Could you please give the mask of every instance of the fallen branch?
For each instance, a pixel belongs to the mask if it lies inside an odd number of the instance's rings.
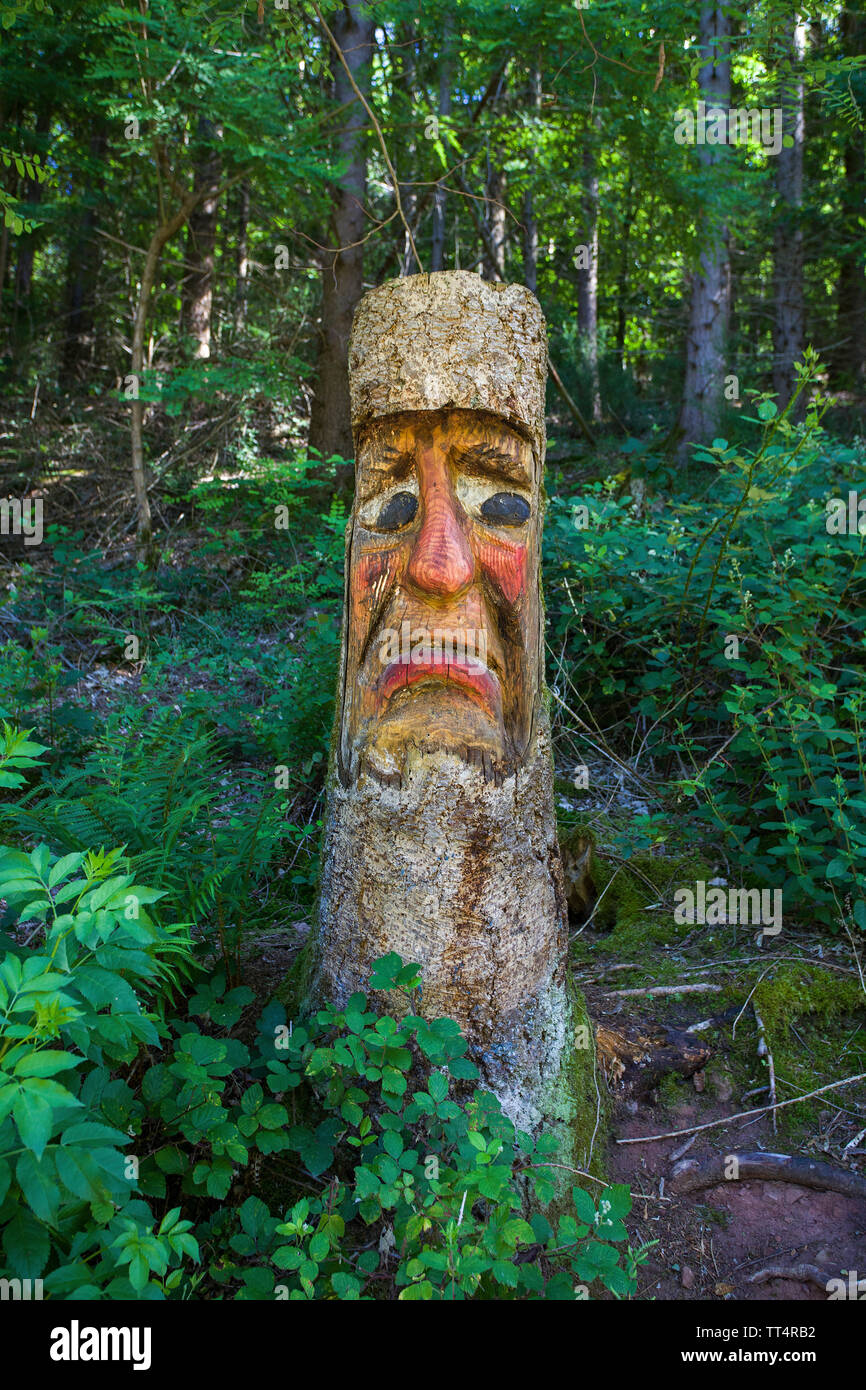
[[[596,439],[577,405],[564,385],[554,364],[549,360],[548,364],[550,373],[570,412],[590,444],[595,447]]]
[[[694,993],[721,992],[721,986],[712,984],[699,983],[678,985],[646,987],[607,991],[605,997],[650,996],[666,996],[679,994]]]
[[[622,1145],[629,1144],[654,1142],[670,1139],[732,1123],[737,1120],[766,1113],[770,1106],[763,1106],[700,1125],[650,1136],[617,1139],[617,1143]],[[777,1103],[777,1109],[805,1101],[847,1085],[866,1080],[866,1072],[824,1086],[804,1095]]]
[[[758,1033],[758,1041],[757,1054],[759,1059],[766,1058],[769,1078],[769,1100],[772,1112],[773,1132],[777,1133],[776,1104],[777,1100],[774,1062],[772,1053],[767,1042],[764,1021],[753,1003],[753,1011]]]
[[[803,1263],[795,1265],[768,1265],[754,1273],[747,1281],[752,1284],[762,1283],[773,1278],[778,1278],[811,1283],[819,1287],[826,1293],[830,1279],[837,1277],[810,1264]]]
[[[674,1167],[671,1183],[672,1190],[679,1194],[696,1191],[733,1181],[774,1181],[791,1183],[821,1191],[835,1191],[851,1197],[866,1198],[866,1179],[855,1173],[802,1155],[790,1155],[754,1151],[740,1153],[716,1154],[705,1160],[684,1159]],[[728,1176],[732,1168],[736,1174],[735,1178]]]

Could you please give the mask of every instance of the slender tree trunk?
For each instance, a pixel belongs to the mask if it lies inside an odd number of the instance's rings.
[[[627,322],[627,312],[626,308],[629,285],[629,273],[630,235],[635,216],[635,209],[633,201],[633,173],[629,167],[625,199],[623,225],[621,239],[619,271],[617,281],[617,320],[615,349],[621,370],[626,371],[625,341]]]
[[[66,384],[73,381],[92,358],[95,302],[100,255],[96,234],[99,200],[103,182],[100,174],[107,147],[107,133],[103,125],[91,133],[89,144],[89,168],[86,172],[87,190],[78,228],[70,241],[65,299],[65,334],[60,375]]]
[[[494,254],[485,254],[483,277],[491,281],[505,281],[506,213],[505,202],[507,182],[505,170],[501,163],[502,155],[500,151],[495,151],[492,160],[488,156],[488,167],[486,193],[486,224],[490,245]]]
[[[862,385],[866,376],[866,274],[859,242],[863,238],[858,226],[866,200],[866,161],[864,157],[863,132],[855,132],[846,143],[844,153],[845,180],[843,195],[846,205],[845,219],[846,245],[840,260],[837,294],[837,336],[840,344],[834,355],[834,364],[840,383],[856,388]]]
[[[249,279],[248,234],[250,212],[250,183],[245,180],[239,186],[237,204],[235,300],[234,324],[236,332],[241,332],[245,327],[248,307]]]
[[[431,271],[441,271],[444,266],[444,251],[446,232],[446,191],[438,185],[434,193],[432,224]],[[439,57],[439,83],[438,114],[440,118],[448,118],[451,110],[451,63],[450,36],[451,22],[449,16],[444,23],[442,45]]]
[[[678,423],[681,456],[686,455],[692,443],[717,435],[722,412],[728,323],[730,276],[727,227],[711,224],[707,218],[702,231],[704,246],[692,283],[686,343],[686,366],[683,401]],[[700,94],[707,107],[707,135],[711,127],[711,109],[723,110],[726,133],[730,100],[730,67],[729,46],[732,20],[719,4],[703,4],[700,21],[700,47],[706,59],[699,73]],[[708,142],[698,147],[698,157],[708,179],[719,177],[718,168],[725,156],[726,144]]]
[[[366,191],[365,112],[357,100],[349,107],[337,141],[338,154],[348,167],[334,193],[332,229],[336,251],[323,258],[321,332],[315,391],[311,412],[308,446],[326,460],[333,455],[351,459],[353,450],[348,387],[348,342],[354,310],[363,292],[363,246],[359,244],[365,232],[364,200]],[[374,23],[357,0],[345,0],[341,9],[335,16],[330,28],[361,91],[368,87],[367,73],[373,50]],[[354,93],[342,65],[334,58],[334,98],[337,106],[353,101]]]
[[[38,233],[38,229],[28,233],[24,233],[19,236],[15,276],[14,304],[16,324],[19,310],[29,310],[29,306]],[[29,204],[40,204],[43,196],[43,184],[34,179],[25,179],[23,191],[23,201]],[[37,152],[41,155],[42,143],[50,128],[51,112],[43,109],[37,116],[35,129]]]
[[[405,122],[407,133],[405,144],[405,162],[403,167],[414,169],[417,163],[417,121],[419,105],[416,89],[417,65],[416,59],[417,21],[412,19],[400,25],[398,31],[400,37],[399,54],[395,56],[395,69],[400,72],[400,83],[406,106]],[[413,273],[415,269],[415,259],[412,248],[412,240],[406,227],[400,222],[399,227],[402,239],[399,255],[400,275],[405,276]],[[414,185],[401,186],[401,199],[406,219],[410,227],[416,228],[419,196]]]
[[[177,212],[154,231],[147,250],[136,302],[131,355],[131,373],[133,384],[131,427],[132,476],[137,514],[136,550],[140,558],[148,562],[152,559],[152,517],[147,492],[143,439],[144,404],[140,397],[140,387],[144,364],[146,327],[152,292],[162,251],[169,240],[180,230],[206,192],[203,188],[189,194]]]
[[[524,284],[533,293],[537,293],[538,243],[538,225],[534,202],[534,186],[537,176],[538,153],[536,140],[533,136],[529,157],[528,180],[523,202],[523,236]],[[540,60],[538,54],[530,71],[529,83],[530,105],[535,119],[540,119],[542,100],[542,82]]]
[[[599,183],[595,151],[588,132],[583,152],[585,211],[583,244],[586,248],[587,256],[580,255],[578,266],[578,328],[590,377],[591,403],[591,420],[598,424],[602,417],[598,355],[598,259],[599,241],[598,224],[599,202]],[[596,115],[593,125],[598,130],[600,122]]]
[[[846,133],[843,155],[845,178],[840,190],[842,209],[841,229],[843,248],[840,256],[837,289],[837,346],[833,355],[834,376],[840,386],[857,389],[866,384],[866,269],[863,262],[863,233],[861,225],[866,198],[866,164],[863,129],[855,127]],[[863,55],[866,36],[866,18],[846,9],[839,20],[846,57]]]
[[[197,139],[202,148],[194,167],[194,190],[203,193],[188,220],[186,247],[186,271],[183,284],[182,303],[183,331],[194,340],[194,357],[205,360],[210,357],[217,215],[217,197],[204,195],[203,190],[217,188],[221,167],[221,157],[216,143],[217,131],[210,119],[201,117],[198,124]]]
[[[777,209],[774,254],[774,361],[773,384],[779,410],[788,404],[796,385],[795,364],[801,356],[805,345],[805,302],[803,284],[803,233],[800,221],[803,199],[804,105],[804,82],[802,74],[802,61],[805,55],[807,26],[799,15],[794,18],[789,34],[789,54],[793,70],[780,95],[783,117],[783,135],[792,137],[791,147],[782,147],[776,158]],[[806,403],[802,395],[795,406],[795,416],[802,419]]]

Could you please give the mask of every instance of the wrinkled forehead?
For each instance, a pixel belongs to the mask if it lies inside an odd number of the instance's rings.
[[[442,411],[419,411],[388,415],[370,421],[359,430],[356,453],[356,471],[359,490],[365,491],[371,486],[386,485],[411,476],[430,457],[443,458],[458,473],[496,478],[537,492],[540,478],[539,463],[531,440],[501,417],[484,412],[446,410]]]

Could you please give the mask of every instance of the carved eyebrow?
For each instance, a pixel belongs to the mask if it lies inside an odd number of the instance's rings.
[[[380,450],[376,460],[395,480],[399,480],[407,476],[414,469],[414,456],[412,452],[399,449],[392,445],[383,445]]]
[[[451,461],[466,471],[477,474],[494,473],[519,482],[527,483],[531,481],[529,472],[522,461],[492,444],[483,442],[468,446],[454,446],[450,453]]]

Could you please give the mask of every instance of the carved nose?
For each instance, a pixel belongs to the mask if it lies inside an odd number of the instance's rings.
[[[474,575],[475,564],[469,543],[456,515],[452,496],[446,482],[437,480],[423,491],[424,520],[411,554],[407,568],[407,577],[414,586],[428,594],[454,597],[471,584]]]

